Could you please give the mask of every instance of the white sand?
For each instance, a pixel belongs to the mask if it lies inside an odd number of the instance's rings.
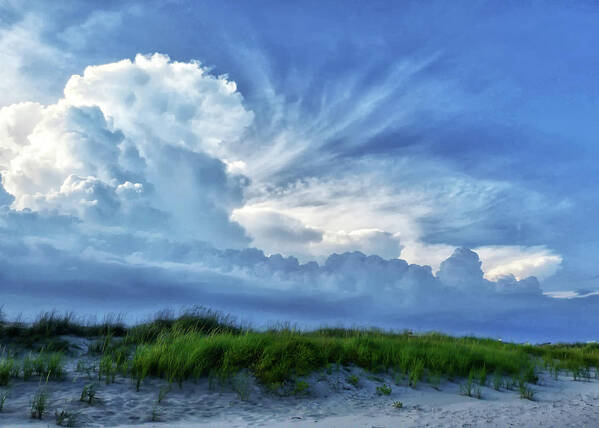
[[[389,375],[381,379],[356,368],[350,370],[361,379],[357,388],[345,381],[350,373],[344,370],[315,374],[306,379],[310,385],[310,393],[304,397],[288,396],[277,396],[250,382],[248,401],[242,401],[230,385],[210,386],[208,380],[197,382],[185,382],[182,389],[175,385],[161,404],[157,404],[158,391],[167,383],[157,379],[145,380],[139,393],[129,379],[117,377],[116,382],[110,385],[100,384],[97,391],[100,401],[92,405],[80,402],[79,397],[84,385],[90,383],[86,376],[75,372],[76,359],[69,361],[69,375],[64,382],[49,382],[47,387],[51,394],[50,410],[41,422],[29,418],[29,403],[39,383],[35,381],[15,381],[10,387],[10,395],[0,416],[0,427],[55,426],[54,409],[63,408],[80,413],[78,426],[177,427],[234,427],[257,426],[294,427],[425,427],[429,426],[452,427],[599,427],[599,380],[593,379],[589,382],[574,381],[564,373],[557,381],[543,373],[538,385],[532,386],[535,391],[535,401],[521,400],[517,391],[496,391],[489,387],[481,387],[482,400],[459,395],[459,384],[446,381],[441,384],[439,392],[423,382],[414,389],[407,386],[405,379],[399,387]],[[393,388],[389,397],[376,394],[376,388],[382,381]],[[393,400],[401,400],[405,406],[396,410],[392,405]],[[158,413],[160,422],[151,422],[153,409]]]

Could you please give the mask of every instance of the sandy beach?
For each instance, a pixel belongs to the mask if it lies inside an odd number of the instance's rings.
[[[56,426],[55,411],[63,409],[76,414],[77,426],[164,427],[240,427],[251,426],[300,427],[316,426],[329,427],[509,427],[599,427],[599,381],[595,376],[589,381],[574,381],[568,373],[561,373],[557,380],[544,371],[539,374],[539,383],[533,386],[534,400],[521,399],[517,390],[508,390],[503,387],[498,391],[489,386],[480,386],[481,399],[460,395],[460,385],[465,379],[443,379],[437,387],[422,382],[411,388],[405,378],[400,379],[389,374],[374,374],[355,367],[338,367],[302,378],[307,385],[307,391],[298,392],[274,393],[261,386],[248,374],[242,374],[232,380],[205,379],[183,382],[182,386],[170,385],[164,380],[147,378],[138,392],[132,379],[116,376],[114,383],[98,382],[96,374],[77,371],[77,363],[82,358],[70,358],[67,363],[67,375],[64,381],[46,382],[45,387],[49,397],[47,414],[40,421],[30,418],[30,400],[41,385],[39,380],[15,380],[6,388],[0,388],[8,393],[0,419],[0,426],[14,428],[28,426]],[[91,404],[80,401],[81,390],[91,383],[98,385],[96,397]],[[391,389],[389,395],[381,394],[376,388],[387,384]],[[392,406],[401,400],[402,408]],[[158,403],[161,389],[164,397]]]

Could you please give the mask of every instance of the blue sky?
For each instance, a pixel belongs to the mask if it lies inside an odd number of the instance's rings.
[[[463,320],[459,304],[447,311],[457,330],[510,335],[516,327],[497,330],[509,314],[546,306],[534,335],[543,335],[563,311],[562,328],[579,319],[567,311],[581,312],[574,302],[594,308],[595,296],[555,301],[539,292],[578,291],[579,297],[599,289],[597,204],[597,112],[599,61],[593,51],[599,35],[596,25],[599,8],[592,2],[352,2],[324,1],[306,2],[29,2],[0,1],[0,153],[3,259],[6,296],[26,295],[59,307],[68,306],[71,291],[92,305],[110,298],[106,282],[96,285],[96,270],[111,272],[109,280],[137,290],[159,278],[206,296],[189,284],[211,282],[234,297],[214,299],[214,305],[235,311],[243,309],[254,319],[293,317],[294,290],[301,290],[307,300],[374,299],[362,312],[394,311],[374,295],[389,292],[388,301],[414,309],[412,319],[422,319],[422,329],[448,325],[424,310],[431,293],[433,301],[460,300],[461,293],[480,295],[480,301],[499,308],[496,315]],[[342,264],[328,256],[357,251],[380,259],[347,258]],[[442,262],[451,255],[460,273],[443,274]],[[383,261],[400,258],[412,266],[409,272]],[[54,288],[65,291],[53,301],[38,291]],[[259,315],[260,302],[269,300],[278,310]],[[373,315],[362,321],[399,323],[391,314],[381,321]],[[326,322],[330,307],[311,317]],[[165,294],[157,283],[152,296],[159,301]],[[380,291],[366,279],[376,277],[386,291]],[[55,284],[72,275],[71,287]],[[247,281],[243,294],[234,288]],[[347,314],[333,319],[347,322]],[[190,301],[183,297],[168,304]]]

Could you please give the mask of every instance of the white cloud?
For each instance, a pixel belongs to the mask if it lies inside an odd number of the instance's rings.
[[[82,76],[76,75],[71,77],[65,86],[65,100],[73,106],[98,106],[115,129],[122,130],[128,138],[135,139],[142,156],[149,156],[157,146],[166,145],[181,147],[194,152],[220,156],[228,152],[223,143],[232,143],[239,140],[253,119],[253,113],[245,109],[235,83],[224,76],[214,77],[197,62],[171,62],[167,56],[159,54],[149,56],[137,55],[134,61],[126,60],[104,65],[87,67]]]
[[[278,253],[299,255],[307,254],[307,249],[311,244],[321,242],[323,238],[323,232],[317,229],[302,224],[299,220],[273,210],[267,209],[260,209],[244,208],[233,211],[232,219],[240,223],[248,232],[253,239],[252,244],[271,254]]]
[[[219,247],[242,247],[248,241],[241,227],[229,221],[230,212],[242,203],[246,178],[231,172],[217,156],[227,150],[222,147],[241,138],[254,116],[243,105],[235,84],[224,77],[213,77],[196,62],[186,63],[171,62],[167,56],[155,54],[147,57],[138,55],[134,61],[127,60],[86,69],[83,76],[72,76],[66,86],[64,99],[45,107],[33,103],[17,104],[0,109],[0,169],[4,189],[14,197],[13,209],[51,210],[74,215],[88,222],[102,224],[146,225],[160,222],[166,234],[208,241]]]
[[[560,267],[562,261],[562,257],[551,250],[543,246],[533,246],[529,247],[519,246],[487,246],[474,249],[480,256],[483,262],[482,266],[485,273],[485,277],[490,280],[496,280],[506,275],[513,274],[518,280],[530,276],[535,276],[542,280],[554,274]]]
[[[55,89],[56,76],[43,76],[46,71],[51,70],[55,73],[63,70],[65,66],[72,58],[69,52],[57,48],[49,45],[42,40],[42,33],[46,28],[46,22],[43,17],[32,14],[27,14],[13,24],[4,27],[0,26],[0,54],[2,58],[2,68],[0,72],[0,107],[13,103],[35,100],[49,101],[51,97],[50,93]],[[32,75],[39,78],[35,80]]]
[[[326,231],[321,244],[311,244],[313,252],[321,256],[327,255],[333,253],[341,253],[353,251],[359,251],[368,255],[377,255],[387,259],[399,258],[403,247],[400,243],[400,239],[399,234],[395,234],[377,229],[358,229],[351,231]]]

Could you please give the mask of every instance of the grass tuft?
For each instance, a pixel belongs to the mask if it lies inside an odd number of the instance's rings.
[[[347,382],[355,387],[357,387],[359,383],[359,379],[357,375],[351,374],[346,378]]]
[[[40,386],[34,395],[30,403],[30,410],[31,418],[36,419],[42,419],[46,412],[49,404],[49,393],[45,386]]]
[[[392,391],[391,387],[385,384],[382,385],[378,386],[377,385],[376,390],[377,394],[382,395],[390,395]]]
[[[3,412],[4,407],[6,400],[8,397],[8,391],[0,391],[0,413]]]
[[[56,425],[60,426],[69,427],[76,427],[79,415],[78,413],[74,413],[69,411],[65,409],[56,409],[55,412]]]
[[[519,384],[519,391],[520,397],[521,399],[525,399],[533,401],[534,399],[534,391],[531,387],[527,386],[525,382],[522,380]]]
[[[85,402],[91,405],[96,399],[97,401],[96,392],[97,394],[96,384],[91,383],[86,385],[85,385],[82,390],[80,397],[80,402]]]
[[[481,393],[480,388],[476,385],[474,380],[475,376],[474,370],[471,370],[468,377],[466,382],[460,385],[460,394],[463,395],[474,398],[479,399],[481,398]]]

